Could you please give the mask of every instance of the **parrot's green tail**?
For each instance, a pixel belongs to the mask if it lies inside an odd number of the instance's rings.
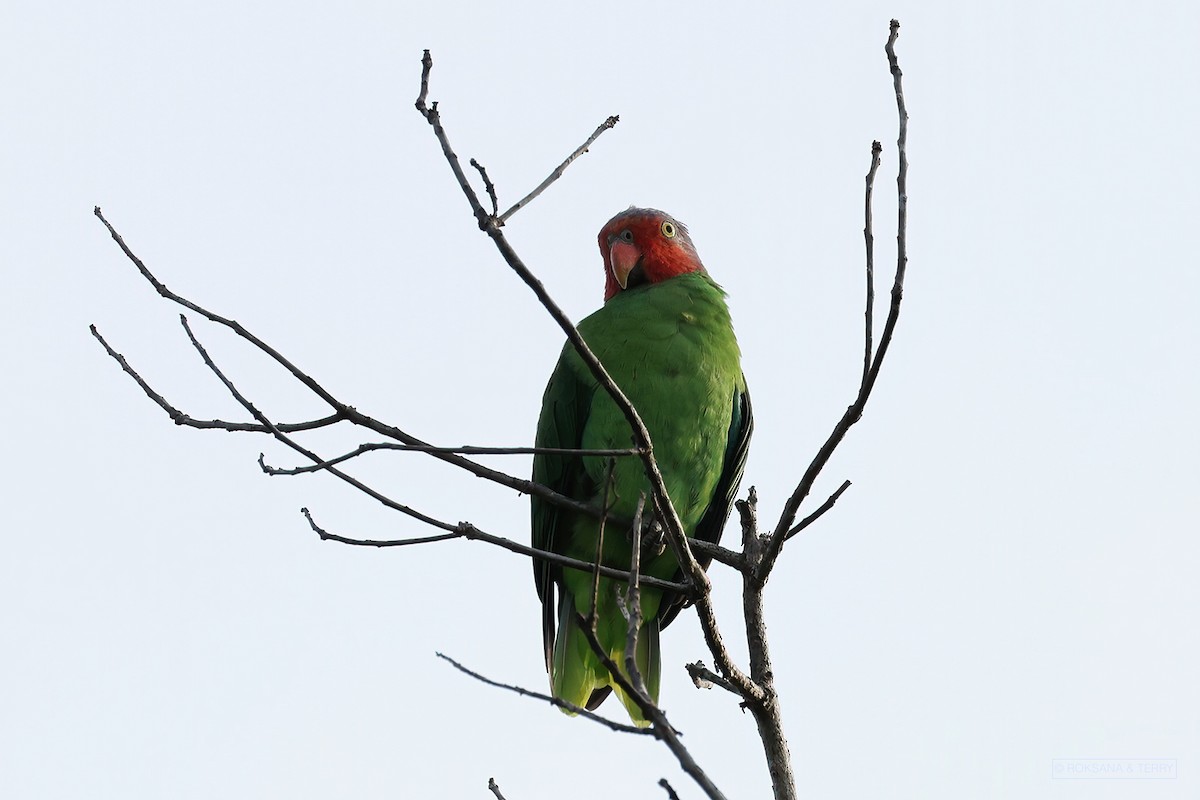
[[[577,611],[574,599],[569,591],[564,590],[559,608],[557,636],[555,640],[551,673],[552,692],[555,697],[577,706],[593,710],[613,691],[625,707],[635,725],[645,727],[650,724],[634,700],[620,688],[592,648],[582,627],[586,622]],[[638,634],[636,663],[650,697],[657,705],[660,682],[659,626],[656,617],[642,623]],[[614,606],[609,613],[600,613],[597,629],[597,639],[624,674],[627,625],[624,615]],[[604,592],[602,587],[600,603],[604,604]]]

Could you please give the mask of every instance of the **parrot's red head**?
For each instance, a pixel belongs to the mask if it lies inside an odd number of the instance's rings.
[[[653,209],[631,207],[613,217],[599,233],[598,240],[606,271],[605,301],[622,291],[644,284],[654,284],[689,272],[703,272],[704,268],[691,241],[685,226],[666,213]]]

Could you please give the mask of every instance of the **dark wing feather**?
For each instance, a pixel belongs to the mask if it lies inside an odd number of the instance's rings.
[[[591,405],[594,390],[580,381],[571,367],[565,350],[549,380],[544,394],[535,443],[542,447],[579,449],[581,445],[583,431]],[[580,457],[567,455],[534,455],[532,480],[568,497],[579,499],[590,498],[594,488],[587,476]],[[532,547],[551,552],[562,552],[572,528],[572,513],[534,495],[531,499]],[[558,600],[555,588],[561,578],[561,568],[544,560],[535,558],[533,564],[535,583],[543,608],[543,637],[548,671],[551,664],[556,633]]]
[[[726,523],[734,504],[743,473],[753,429],[753,414],[748,390],[734,392],[732,414],[722,472],[714,491],[712,500],[696,527],[693,537],[714,544],[719,543]],[[659,610],[660,630],[670,624],[684,606],[683,597],[669,596],[664,598]],[[712,559],[697,555],[698,562],[706,569]],[[683,574],[679,571],[674,580],[680,580]]]

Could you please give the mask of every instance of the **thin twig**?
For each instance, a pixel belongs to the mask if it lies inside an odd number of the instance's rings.
[[[688,541],[691,548],[696,554],[709,558],[739,571],[743,570],[744,562],[742,554],[706,540],[689,537]]]
[[[340,403],[312,377],[302,371],[275,349],[257,337],[235,320],[229,319],[214,313],[171,290],[154,276],[138,256],[132,252],[121,236],[104,216],[98,205],[94,209],[94,214],[108,230],[114,240],[143,276],[161,296],[232,330],[282,366],[311,391],[338,412],[342,412],[345,407]]]
[[[641,610],[639,576],[641,568],[642,518],[646,498],[643,492],[639,497],[635,511],[631,535],[631,550],[630,577],[627,583],[627,590],[625,603],[627,618],[627,633],[625,653],[625,667],[634,688],[640,693],[650,697],[639,668],[636,657],[638,638],[643,619]]]
[[[715,665],[738,694],[747,702],[761,702],[765,696],[763,688],[735,664],[733,657],[725,643],[717,623],[715,610],[709,591],[700,594],[695,601],[695,606],[707,647],[714,658]],[[752,523],[748,527],[743,519],[742,531],[743,553],[735,554],[736,560],[733,565],[745,576],[753,566],[746,558],[752,553],[751,545],[756,533]],[[757,496],[755,487],[751,486],[748,491],[748,500],[734,504],[739,508],[745,503],[756,504]]]
[[[328,465],[336,465],[370,452],[386,451],[415,452],[429,454],[501,455],[564,455],[610,457],[639,456],[639,451],[635,449],[601,449],[593,450],[564,448],[464,446],[450,447],[427,445],[414,445],[386,442],[361,444],[353,450],[322,463],[291,468],[281,468],[267,465],[260,453],[260,466],[266,474],[274,476],[291,476],[322,471]]]
[[[457,156],[452,149],[441,123],[437,102],[427,105],[428,86],[433,62],[430,52],[427,48],[423,55],[420,93],[415,105],[418,111],[434,129],[445,158],[450,166],[461,189],[471,202],[472,211],[481,230],[486,230],[489,222],[493,222],[496,218],[488,215],[480,203],[463,170]]]
[[[479,172],[485,185],[485,189],[490,199],[492,207],[492,216],[498,215],[498,201],[494,185],[488,175],[485,167],[474,158],[471,158],[469,163]]]
[[[879,141],[873,141],[872,146],[872,160],[865,180],[866,186],[864,207],[864,236],[866,252],[866,292],[865,315],[865,336],[862,381],[867,381],[874,349],[873,342],[873,313],[875,296],[874,287],[874,237],[872,227],[872,198],[875,175],[880,164],[882,147]]]
[[[736,686],[706,667],[702,661],[685,664],[685,668],[697,689],[710,689],[714,684],[740,697],[741,693]]]
[[[493,793],[497,800],[505,800],[505,799],[498,785],[493,778],[489,778],[488,785],[489,790]]]
[[[699,595],[695,602],[695,606],[706,644],[718,668],[737,689],[738,693],[748,701],[761,701],[764,696],[763,688],[735,664],[717,624],[714,607],[711,601],[711,593],[707,592]]]
[[[665,777],[658,780],[658,785],[666,791],[668,796],[668,800],[680,800],[680,798]]]
[[[639,499],[635,516],[635,526],[632,532],[632,565],[629,583],[631,600],[627,600],[628,628],[632,633],[627,634],[625,671],[614,661],[599,640],[596,631],[594,612],[589,625],[582,627],[590,646],[621,691],[635,703],[660,740],[664,742],[676,757],[684,771],[696,781],[713,800],[724,800],[724,796],[695,760],[679,739],[679,732],[671,725],[662,709],[649,696],[636,665],[636,649],[637,629],[640,625],[640,601],[637,590],[638,580],[635,576],[639,568],[641,515],[645,502],[644,493]]]
[[[360,540],[332,534],[316,526],[309,515],[309,523],[321,538],[349,545],[377,547],[394,547],[460,538],[483,541],[518,554],[542,558],[566,567],[591,572],[593,564],[538,550],[482,530],[469,523],[452,523],[440,520],[394,500],[344,472],[293,440],[287,434],[316,428],[344,420],[402,440],[413,448],[431,447],[399,429],[379,422],[340,402],[278,352],[235,321],[221,316],[170,290],[155,277],[104,216],[97,206],[94,212],[127,257],[160,295],[230,329],[275,360],[301,382],[335,409],[335,414],[322,420],[296,424],[278,424],[271,421],[248,401],[216,365],[195,336],[184,316],[179,316],[185,331],[206,364],[234,396],[258,421],[254,423],[221,423],[211,426],[231,430],[267,433],[337,477],[385,506],[446,532],[440,535],[396,540]],[[553,492],[546,487],[492,470],[455,454],[430,449],[434,455],[471,473],[585,514],[595,516],[600,512],[591,506]],[[172,406],[146,382],[92,325],[92,333],[104,348],[155,402],[175,420],[187,419],[189,424],[195,423]],[[644,582],[667,590],[689,594],[691,586],[646,576]],[[629,579],[627,571],[601,566],[602,575],[622,581]],[[197,422],[193,427],[208,427]]]
[[[600,573],[598,568],[603,559],[603,547],[608,513],[616,498],[609,499],[610,494],[614,489],[613,481],[615,468],[615,460],[610,458],[607,462],[607,473],[604,485],[604,499],[603,503],[604,511],[599,519],[594,556],[595,568],[592,573],[592,584],[591,601],[588,624],[595,636],[597,629]]]
[[[618,685],[638,706],[644,717],[651,722],[650,730],[656,731],[656,737],[665,744],[675,756],[681,767],[705,792],[711,800],[725,800],[725,796],[700,766],[679,738],[680,734],[669,722],[664,712],[642,692],[637,691],[628,678],[606,652],[590,628],[584,627],[583,630],[593,651]]]
[[[343,420],[416,448],[430,447],[427,443],[399,428],[379,421],[338,400],[314,379],[239,323],[215,313],[189,299],[170,290],[151,272],[104,216],[100,208],[96,207],[93,213],[105,226],[114,240],[143,276],[163,298],[201,314],[209,320],[228,328],[272,359],[302,384],[334,409],[334,414],[321,420],[290,425],[276,424],[271,429],[260,424],[235,423],[211,426],[180,421],[184,416],[157,394],[94,329],[94,335],[105,349],[156,403],[161,407],[179,424],[188,424],[194,427],[211,427],[233,431],[247,431],[275,435],[276,431],[287,433],[312,429]],[[543,485],[490,468],[455,453],[432,447],[428,452],[435,458],[467,471],[471,474],[528,495],[535,495],[557,506],[595,517],[600,513],[599,509],[560,494]]]
[[[548,561],[568,568],[590,573],[596,568],[597,564],[538,549],[486,532],[467,522],[461,522],[456,525],[447,524],[449,533],[435,536],[389,540],[372,540],[347,537],[331,533],[316,524],[307,508],[301,508],[310,526],[320,539],[333,541],[353,546],[384,548],[443,541],[457,538],[482,541],[517,554]],[[682,584],[661,579],[648,575],[642,575],[641,580],[646,584],[669,591],[686,592],[688,587]],[[599,571],[602,576],[621,581],[628,581],[629,572],[600,564]]]
[[[164,397],[153,389],[127,361],[123,355],[112,348],[98,330],[96,325],[92,324],[89,329],[106,351],[139,386],[147,396],[166,412],[175,424],[198,429],[214,429],[232,432],[246,432],[269,433],[269,429],[257,423],[233,422],[218,419],[208,420],[196,420],[170,404]],[[299,423],[277,423],[275,427],[284,432],[301,432],[330,426],[345,419],[336,413],[323,418]]]
[[[306,513],[310,523],[322,538],[331,539],[346,544],[380,547],[444,541],[452,538],[479,539],[511,551],[542,558],[573,568],[589,571],[596,567],[592,564],[537,550],[485,532],[466,522],[452,525],[397,502],[335,467],[327,467],[326,471],[387,506],[428,524],[443,529],[453,536],[425,537],[421,540],[374,541],[354,540],[322,532]],[[258,409],[240,391],[211,358],[192,330],[185,316],[181,314],[180,320],[191,342],[204,362],[239,403],[282,443],[315,462],[324,461],[318,455],[304,447],[280,430]],[[664,588],[687,591],[688,587],[672,582],[663,582]],[[613,576],[623,580],[628,580],[628,574],[620,570],[612,570]]]
[[[277,440],[313,461],[318,463],[324,460],[312,451],[302,446],[272,423],[253,403],[246,398],[236,386],[215,363],[194,333],[185,315],[180,314],[180,322],[193,346],[200,355],[203,361],[239,403],[261,424],[268,429]],[[340,478],[361,491],[378,500],[387,506],[428,524],[450,532],[456,531],[458,527],[432,517],[385,496],[358,480],[334,467],[329,467],[326,471]]]
[[[429,536],[408,538],[401,540],[365,540],[348,538],[337,534],[330,533],[316,523],[307,507],[303,507],[299,510],[307,520],[310,526],[322,541],[328,540],[354,546],[391,547],[426,544],[460,538],[465,538],[465,534],[456,529],[448,533]]]
[[[849,480],[845,480],[834,493],[829,496],[825,502],[787,532],[786,538],[789,539],[804,530],[832,508],[843,493],[852,485]]]
[[[902,87],[902,75],[894,49],[894,45],[899,33],[899,21],[892,19],[890,25],[890,33],[885,49],[892,75],[899,118],[897,191],[898,195],[897,248],[897,263],[888,316],[880,336],[879,343],[854,401],[847,409],[812,461],[786,503],[774,530],[758,569],[759,579],[765,581],[773,567],[802,502],[807,497],[816,479],[848,431],[861,417],[891,343],[900,312],[907,261],[906,243],[907,209],[906,179],[907,175],[907,114]]]
[[[601,724],[615,731],[659,738],[658,732],[651,728],[642,728],[613,721],[586,709],[555,697],[514,685],[502,683],[486,677],[464,666],[452,658],[438,651],[435,656],[446,661],[460,671],[490,686],[507,690],[523,696],[541,700]]]
[[[614,127],[619,121],[619,116],[614,115],[609,117],[592,133],[590,137],[557,167],[551,173],[541,184],[496,219],[497,225],[503,226],[507,220],[519,210],[538,196],[563,175],[567,167],[582,154],[587,152],[591,144],[606,131]]]
[[[893,76],[900,118],[898,192],[900,199],[897,269],[888,315],[876,351],[871,354],[873,318],[873,234],[869,233],[873,183],[879,151],[878,143],[872,144],[872,164],[866,179],[865,213],[867,222],[868,270],[864,372],[857,395],[811,462],[787,502],[773,531],[765,535],[758,533],[753,491],[749,501],[736,503],[741,517],[746,565],[743,571],[743,605],[751,679],[764,690],[761,699],[746,698],[745,706],[752,712],[760,734],[776,800],[794,800],[796,793],[790,753],[786,740],[767,638],[763,599],[765,586],[785,541],[828,510],[850,483],[845,482],[823,505],[792,528],[800,505],[810,492],[816,479],[850,428],[860,419],[892,339],[899,312],[907,257],[905,247],[906,209],[906,115],[894,47],[900,24],[892,19],[886,51]],[[731,680],[740,691],[741,685]]]
[[[426,106],[427,87],[432,61],[427,50],[423,59],[422,92],[418,99],[417,109],[431,126],[446,159],[481,229],[491,238],[504,260],[535,294],[539,301],[556,322],[599,385],[611,398],[630,426],[635,447],[641,451],[641,459],[651,490],[652,501],[657,518],[663,526],[669,543],[685,578],[693,587],[693,594],[702,594],[710,590],[711,584],[702,567],[692,554],[686,534],[666,488],[665,482],[653,454],[649,433],[640,415],[597,358],[568,317],[552,299],[539,279],[533,274],[508,242],[497,219],[488,215],[468,180],[450,143],[435,102]]]
[[[897,177],[898,206],[897,237],[897,264],[896,277],[893,288],[893,305],[898,306],[902,292],[907,263],[906,233],[907,229],[907,180],[908,160],[906,147],[908,118],[902,84],[902,73],[894,47],[899,32],[900,24],[898,20],[892,19],[890,25],[890,36],[885,48],[893,78],[898,114],[898,135],[897,142],[899,161]]]
[[[428,85],[432,62],[430,51],[426,48],[423,53],[422,64],[423,68],[420,83],[420,90],[419,95],[415,103],[415,107],[425,116],[427,116],[426,105],[426,100],[428,92]]]

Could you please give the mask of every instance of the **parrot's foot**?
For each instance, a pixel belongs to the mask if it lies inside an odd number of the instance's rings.
[[[665,531],[657,519],[652,517],[643,522],[641,549],[643,559],[652,559],[662,554],[666,548]]]

